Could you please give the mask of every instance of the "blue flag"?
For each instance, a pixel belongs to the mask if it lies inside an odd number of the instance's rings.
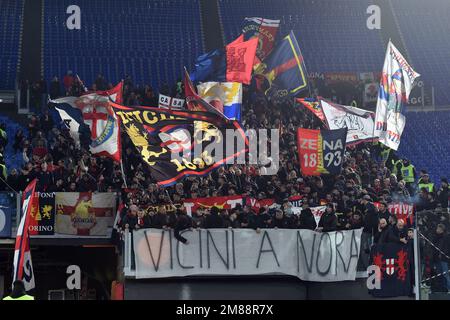
[[[204,82],[213,81],[226,82],[226,59],[225,50],[218,49],[213,51],[203,54],[196,59],[195,64],[195,71],[190,74],[190,77],[193,82],[197,82],[199,81]]]
[[[294,96],[308,88],[306,69],[301,51],[293,31],[291,31],[287,36],[282,39],[272,51],[270,55],[259,64],[255,66],[255,71],[258,87],[264,91],[268,97],[279,97]]]

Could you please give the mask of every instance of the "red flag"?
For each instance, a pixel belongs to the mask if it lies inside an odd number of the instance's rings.
[[[34,196],[37,181],[35,178],[27,187],[23,193],[22,200],[22,217],[17,232],[13,264],[14,268],[14,277],[13,281],[18,280],[23,280],[27,291],[35,287],[34,276],[31,259],[31,254],[29,244],[29,234],[28,230],[30,219],[31,208],[37,205],[36,201],[38,198]]]
[[[238,82],[246,84],[250,84],[254,61],[256,55],[256,51],[258,44],[258,38],[254,38],[244,42],[243,39],[243,34],[240,37],[231,43],[226,46],[226,80],[229,82]]]
[[[306,176],[315,176],[320,175],[319,168],[319,142],[320,130],[315,130],[299,128],[297,134],[297,138],[299,157],[299,161],[301,165],[301,173]]]
[[[326,119],[319,101],[309,101],[308,99],[300,98],[296,99],[296,100],[309,110],[325,124],[327,124]]]

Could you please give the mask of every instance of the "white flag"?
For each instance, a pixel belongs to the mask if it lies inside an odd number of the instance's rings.
[[[388,44],[379,90],[375,120],[375,127],[374,136],[379,138],[380,142],[392,149],[397,150],[400,143],[400,139],[405,125],[405,117],[402,113],[404,104],[407,103],[414,81],[414,80],[421,75],[414,71],[406,60],[390,41]]]
[[[373,112],[372,112],[354,107],[341,105],[324,100],[320,100],[321,106],[330,130],[334,130],[343,128],[347,128],[347,145],[353,145],[373,139],[373,131],[374,127]]]

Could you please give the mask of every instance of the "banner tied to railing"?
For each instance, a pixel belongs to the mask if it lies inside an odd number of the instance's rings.
[[[228,275],[259,275],[282,274],[295,276],[306,281],[318,281],[325,282],[355,280],[357,263],[360,251],[360,244],[362,229],[324,233],[319,233],[308,230],[280,229],[262,229],[260,233],[250,229],[209,229],[185,230],[180,233],[190,242],[186,245],[176,240],[171,230],[143,229],[133,232],[135,260],[136,264],[136,278],[161,278],[187,276]]]

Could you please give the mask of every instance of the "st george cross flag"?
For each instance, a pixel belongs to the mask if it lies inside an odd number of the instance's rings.
[[[256,37],[258,40],[258,45],[256,54],[259,60],[263,60],[271,51],[274,45],[277,33],[279,28],[280,20],[274,20],[257,17],[244,18],[244,24],[242,30],[245,41]]]
[[[14,269],[14,274],[13,281],[17,280],[21,280],[24,282],[26,291],[32,290],[35,286],[35,281],[31,257],[29,241],[29,233],[30,213],[33,206],[37,206],[37,198],[34,194],[37,181],[35,178],[26,188],[22,197],[22,215],[19,227],[18,227],[15,246],[15,250],[13,263]]]
[[[242,96],[242,84],[235,82],[226,82],[222,83],[216,82],[208,82],[197,85],[199,95],[208,102],[214,107],[218,110],[222,112],[228,119],[236,120],[240,121],[241,116]]]
[[[123,81],[115,87],[106,91],[98,91],[85,94],[79,97],[66,97],[50,101],[50,105],[54,107],[57,112],[57,117],[68,126],[71,135],[75,141],[79,140],[86,135],[86,131],[88,130],[90,137],[89,145],[91,153],[101,156],[108,156],[119,163],[121,156],[120,126],[117,117],[109,105],[109,101],[123,101],[122,94]]]
[[[195,62],[195,68],[191,75],[192,82],[206,82],[210,81],[227,82],[238,82],[246,84],[250,84],[252,71],[258,43],[258,39],[256,38],[246,41],[244,41],[243,34],[223,49],[218,49],[204,54],[198,57]]]
[[[360,143],[369,141],[373,139],[373,131],[374,127],[373,112],[349,106],[340,105],[324,99],[320,99],[321,108],[326,118],[326,121],[329,129],[333,130],[343,128],[347,128],[347,145],[355,145]]]
[[[378,96],[375,120],[375,127],[374,136],[379,138],[380,142],[392,149],[397,150],[399,146],[402,133],[404,129],[406,120],[403,111],[404,104],[408,102],[409,95],[412,89],[415,79],[421,75],[415,72],[405,59],[393,44],[389,41],[385,58]]]
[[[184,103],[184,99],[180,99],[168,96],[161,94],[159,94],[159,108],[174,110],[182,110],[183,108]]]

